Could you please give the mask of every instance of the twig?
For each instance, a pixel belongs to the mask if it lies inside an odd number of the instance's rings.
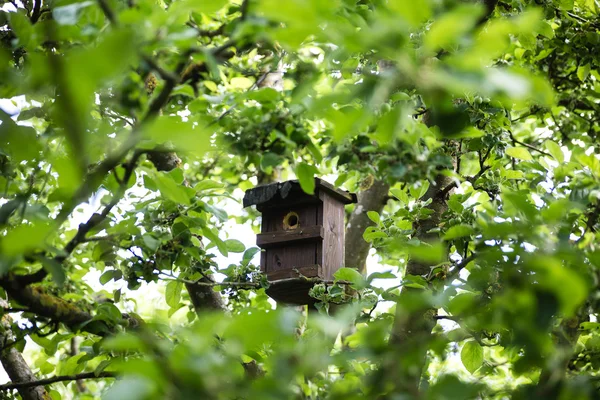
[[[515,138],[511,130],[507,130],[513,143],[519,144],[525,147],[540,153],[549,157],[553,156],[549,153],[539,149],[538,148],[534,146],[520,141]]]
[[[562,128],[558,123],[555,117],[553,112],[551,112],[550,115],[554,123],[555,124],[564,140],[568,140],[569,139],[568,135],[564,132]],[[575,113],[574,113],[575,115],[577,114]]]
[[[114,239],[119,236],[117,235],[107,235],[103,236],[96,236],[88,238],[83,238],[81,241],[81,243],[91,242],[95,242]]]
[[[450,320],[456,322],[458,319],[458,317],[447,315],[435,315],[433,318],[436,320]]]
[[[98,0],[98,2],[99,6],[106,17],[111,24],[115,26],[118,26],[118,22],[115,14],[109,5],[107,1],[108,0]]]
[[[24,312],[28,312],[32,311],[27,308],[14,307],[12,308],[4,308],[0,309],[4,314],[13,313]]]
[[[458,187],[458,183],[455,181],[448,185],[436,194],[436,198],[437,197],[441,199],[444,199],[449,192],[453,189]]]
[[[575,243],[578,244],[584,239],[587,232],[591,232],[596,233],[596,229],[593,226],[597,223],[600,216],[600,202],[598,202],[592,210],[586,214],[587,218],[586,222],[586,226],[581,236]]]
[[[446,282],[450,283],[451,282],[459,275],[460,271],[464,268],[472,261],[477,258],[477,254],[476,253],[472,253],[471,255],[467,257],[462,259],[459,263],[455,265],[454,269],[450,272],[448,274],[446,278]]]
[[[97,374],[93,372],[90,372],[73,375],[68,375],[56,376],[49,378],[34,381],[26,382],[21,382],[11,383],[0,385],[0,391],[4,391],[16,389],[48,385],[53,383],[67,381],[74,381],[84,379],[91,379],[114,378],[117,376],[114,372],[108,372],[104,371]]]
[[[125,173],[121,185],[109,203],[104,208],[101,213],[95,213],[90,217],[86,223],[80,224],[76,234],[65,246],[62,253],[54,257],[55,262],[62,263],[72,253],[77,246],[85,241],[85,236],[95,227],[105,220],[111,211],[118,203],[124,195],[127,188],[127,184],[133,173],[137,165],[137,161],[144,152],[142,151],[136,151],[125,167]],[[43,268],[32,274],[15,277],[19,284],[24,286],[33,283],[40,282],[48,275],[48,271]]]
[[[242,282],[238,281],[228,282],[217,282],[195,281],[178,278],[160,271],[159,275],[167,276],[167,280],[179,282],[194,286],[207,287],[225,286],[243,288],[259,288],[263,286],[260,282]],[[352,285],[352,282],[340,280],[337,281],[333,280],[325,280],[318,278],[296,277],[298,278],[288,278],[275,281],[267,281],[268,286],[275,286],[290,283],[316,283],[314,284],[322,283],[328,285],[335,284],[348,285]]]
[[[163,80],[168,81],[173,81],[179,79],[176,75],[169,71],[167,71],[158,65],[155,60],[150,57],[146,55],[145,54],[142,58],[150,67],[152,69],[156,71]]]
[[[30,20],[32,24],[35,24],[39,19],[41,15],[41,6],[42,0],[33,0],[34,4]]]

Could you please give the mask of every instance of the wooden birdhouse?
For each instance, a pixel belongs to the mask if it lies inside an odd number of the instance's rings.
[[[345,233],[344,214],[344,205],[356,202],[356,195],[339,189],[316,177],[314,195],[305,193],[297,180],[267,184],[246,191],[243,203],[245,207],[255,205],[262,215],[261,233],[257,237],[257,246],[264,250],[261,254],[261,269],[270,281],[279,281],[276,285],[272,285],[267,291],[268,295],[277,301],[292,304],[313,304],[315,300],[307,294],[313,283],[291,278],[319,278],[325,280],[333,280],[333,274],[344,265],[344,239]]]

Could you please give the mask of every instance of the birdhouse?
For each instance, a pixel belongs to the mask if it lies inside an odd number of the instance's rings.
[[[261,233],[257,237],[257,246],[264,250],[261,254],[261,270],[270,281],[278,282],[267,289],[267,294],[278,302],[294,304],[310,304],[316,301],[307,294],[314,283],[291,278],[319,278],[325,280],[333,280],[333,274],[344,265],[344,236],[345,232],[344,215],[344,205],[356,202],[356,195],[337,188],[319,178],[315,178],[315,190],[313,195],[305,193],[297,180],[267,184],[246,191],[243,203],[245,207],[255,205],[262,215]]]

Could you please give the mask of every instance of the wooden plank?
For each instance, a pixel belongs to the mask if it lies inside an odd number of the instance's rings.
[[[256,243],[259,248],[267,248],[284,244],[290,244],[292,243],[310,240],[317,241],[323,240],[324,235],[323,226],[311,226],[285,231],[286,230],[269,232],[258,234]]]
[[[283,279],[296,278],[303,276],[308,278],[312,278],[321,277],[320,272],[322,271],[322,267],[319,265],[311,265],[292,269],[276,270],[278,271],[267,272],[267,278],[271,281],[275,281]]]
[[[357,202],[357,195],[341,189],[337,188],[331,184],[319,178],[315,178],[315,183],[316,188],[320,189],[328,194],[335,199],[344,204],[349,204]]]
[[[321,242],[309,241],[305,241],[301,242],[284,244],[281,246],[275,246],[267,248],[265,252],[266,256],[265,271],[268,273],[278,270],[284,270],[302,267],[316,264],[315,256],[316,252],[316,246],[320,245]]]
[[[323,225],[324,231],[323,250],[323,274],[325,279],[333,279],[333,274],[340,268],[344,266],[344,250],[345,228],[344,219],[345,215],[344,208],[344,204],[339,201],[328,193],[322,193],[321,197],[323,201]]]
[[[315,251],[315,263],[322,266],[323,265],[323,241],[319,242],[318,241]],[[316,208],[316,225],[318,225],[322,226],[323,224],[323,204],[321,200],[319,204]]]
[[[265,210],[262,215],[263,221],[263,226],[262,233],[264,233],[284,230],[284,223],[283,223],[285,216],[292,211],[298,215],[298,229],[319,225],[321,224],[317,222],[317,211],[318,205],[314,204],[309,205],[305,205],[294,207],[281,207],[274,209]]]

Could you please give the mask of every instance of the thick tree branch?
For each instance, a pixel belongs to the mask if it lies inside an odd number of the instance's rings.
[[[80,224],[76,234],[65,246],[62,253],[54,258],[57,263],[63,263],[79,244],[84,243],[87,234],[107,218],[111,211],[118,203],[124,195],[128,186],[128,183],[132,177],[140,157],[144,153],[141,151],[136,151],[131,159],[125,166],[125,172],[120,184],[119,188],[111,200],[100,213],[95,213],[90,217],[86,223]],[[29,275],[13,277],[18,281],[19,285],[23,286],[42,281],[48,275],[48,271],[42,268],[35,273]],[[0,285],[3,285],[2,281],[0,279]]]
[[[367,213],[372,210],[380,214],[387,201],[390,187],[385,181],[375,180],[370,187],[358,194],[358,201],[349,219],[346,227],[345,250],[345,266],[351,268],[355,268],[364,274],[366,270],[366,261],[371,245],[363,239],[363,235],[367,227],[375,225],[368,217]]]
[[[35,380],[36,378],[20,353],[15,347],[9,344],[16,342],[12,330],[12,319],[7,315],[3,315],[0,321],[0,346],[3,350],[0,350],[0,361],[11,380],[17,383],[27,383]],[[43,387],[20,387],[18,392],[23,400],[48,400],[50,397]],[[8,305],[4,300],[0,300],[0,306],[7,308]]]
[[[115,378],[118,376],[113,372],[104,371],[97,374],[93,372],[82,373],[74,375],[68,375],[56,376],[49,378],[39,380],[35,380],[27,382],[19,382],[0,385],[0,391],[4,391],[16,389],[36,388],[58,382],[73,381],[88,379],[96,379]]]

